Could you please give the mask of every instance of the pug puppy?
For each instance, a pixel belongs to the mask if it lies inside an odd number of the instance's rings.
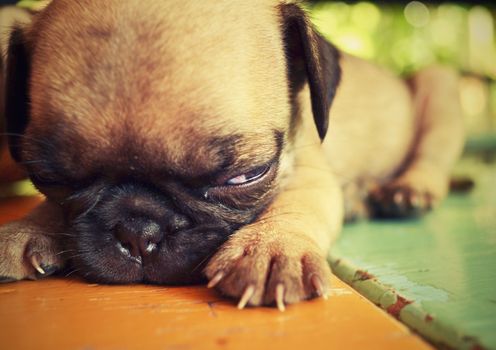
[[[230,1],[55,0],[27,26],[14,28],[8,52],[6,87],[7,136],[12,155],[47,199],[24,219],[0,227],[0,274],[4,281],[41,278],[65,266],[90,281],[108,283],[184,284],[208,279],[208,284],[227,296],[239,299],[239,305],[277,305],[282,311],[286,304],[328,294],[330,273],[326,254],[341,229],[343,219],[363,216],[404,217],[420,215],[438,204],[447,193],[449,172],[462,148],[463,138],[455,72],[439,67],[426,69],[404,81],[382,69],[339,51],[315,31],[299,4],[282,0]]]

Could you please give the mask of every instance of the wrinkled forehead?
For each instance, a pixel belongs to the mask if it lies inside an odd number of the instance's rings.
[[[205,128],[180,124],[174,129],[137,132],[137,129],[129,129],[123,126],[113,128],[107,133],[90,131],[85,133],[82,129],[74,128],[63,120],[44,129],[42,133],[33,132],[34,127],[30,125],[28,130],[27,147],[27,160],[35,160],[36,163],[46,158],[50,158],[50,164],[60,172],[75,180],[90,178],[103,173],[106,177],[118,179],[133,177],[144,178],[163,178],[164,174],[184,178],[210,177],[224,170],[247,169],[274,161],[280,156],[286,141],[285,130],[265,127],[244,133],[238,132],[226,133],[225,129]]]
[[[234,142],[239,153],[256,154],[258,150],[249,148],[275,149],[274,133],[285,132],[290,116],[286,67],[277,11],[271,1],[238,2],[210,1],[128,1],[124,7],[121,1],[98,2],[97,9],[94,1],[57,1],[38,21],[33,55],[31,87],[33,121],[30,129],[44,129],[61,142],[71,141],[75,147],[60,145],[65,151],[85,149],[84,153],[75,155],[81,162],[94,163],[96,159],[129,162],[131,156],[184,164],[194,164],[216,153],[214,148],[224,148],[231,135],[242,135],[253,142]],[[216,145],[215,140],[225,140]]]
[[[86,121],[108,115],[109,119],[161,119],[161,123],[175,123],[180,113],[182,122],[196,123],[198,116],[207,117],[230,116],[239,120],[240,127],[262,117],[262,109],[269,115],[279,114],[281,107],[287,107],[286,68],[277,9],[272,1],[241,2],[236,4],[224,1],[165,1],[138,1],[122,2],[114,0],[102,3],[91,13],[94,2],[82,1],[80,5],[67,1],[59,1],[37,23],[39,33],[36,38],[31,86],[33,93],[33,114],[47,113],[45,106],[65,114],[68,105],[72,106],[71,117]]]

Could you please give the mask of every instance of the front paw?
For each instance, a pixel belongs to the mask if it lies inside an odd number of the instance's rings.
[[[282,311],[286,305],[319,296],[327,297],[331,272],[328,263],[315,243],[304,235],[294,233],[278,234],[274,232],[263,233],[255,232],[254,227],[247,227],[235,233],[220,249],[205,268],[206,277],[210,280],[209,287],[215,287],[224,295],[239,299],[238,308],[242,309],[246,305],[276,305]]]
[[[55,240],[51,237],[43,235],[39,227],[31,225],[22,221],[18,221],[0,227],[0,282],[8,282],[25,279],[37,279],[45,277],[61,269],[63,265],[63,261],[57,251]]]

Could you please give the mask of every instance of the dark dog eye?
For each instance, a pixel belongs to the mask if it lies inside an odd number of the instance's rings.
[[[42,175],[38,173],[31,173],[30,176],[31,181],[36,185],[43,186],[54,186],[58,184],[55,180],[47,176]]]
[[[225,183],[226,186],[236,186],[243,185],[254,182],[260,179],[267,173],[271,166],[267,165],[266,166],[260,167],[253,170],[247,173],[241,174],[229,179]]]

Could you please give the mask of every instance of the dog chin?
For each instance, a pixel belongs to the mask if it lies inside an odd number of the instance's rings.
[[[70,231],[64,242],[66,254],[73,271],[90,281],[101,283],[136,283],[141,282],[163,284],[186,284],[202,282],[202,271],[209,259],[236,228],[223,222],[198,223],[181,213],[165,198],[147,189],[137,186],[122,186],[99,191],[94,201],[81,213],[73,218],[70,223]],[[149,235],[146,242],[132,242],[134,232],[141,239],[143,232]]]

